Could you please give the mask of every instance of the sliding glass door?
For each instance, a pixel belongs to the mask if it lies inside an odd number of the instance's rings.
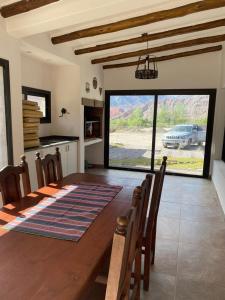
[[[8,61],[1,59],[0,60],[0,169],[4,167],[9,164],[13,164],[12,143],[11,118],[10,92],[9,83],[9,66]]]
[[[187,175],[208,177],[210,160],[210,155],[216,90],[167,90],[157,91],[110,91],[106,92],[106,131],[105,154],[105,166],[111,168],[151,171],[159,169],[163,155],[168,156],[168,163],[167,172],[175,174],[183,174]]]
[[[168,157],[168,165],[167,172],[196,175],[203,175],[204,167],[205,149],[209,107],[210,95],[206,94],[207,95],[158,95],[158,101],[156,135],[155,158],[155,169],[159,169],[161,160],[164,155]]]
[[[154,96],[150,95],[119,95],[110,97],[110,111],[109,126],[110,130],[109,139],[109,165],[113,167],[118,167],[140,169],[149,169],[152,162],[152,145],[153,127],[154,105]]]

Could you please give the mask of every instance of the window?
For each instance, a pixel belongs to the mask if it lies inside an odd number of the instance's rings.
[[[22,88],[22,92],[24,96],[24,99],[27,100],[35,102],[37,102],[39,107],[43,114],[43,118],[41,118],[40,122],[43,123],[51,123],[51,92],[49,91],[41,90],[33,88],[23,86]]]
[[[13,164],[13,157],[12,138],[12,134],[11,113],[11,106],[10,89],[9,68],[9,64],[8,60],[0,59],[0,146],[0,169],[4,167],[9,164]]]

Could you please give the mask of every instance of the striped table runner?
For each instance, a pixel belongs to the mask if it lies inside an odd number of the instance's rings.
[[[81,184],[68,186],[59,191],[54,197],[48,198],[26,212],[25,213],[23,218],[19,217],[2,227],[7,230],[13,230],[31,234],[44,236],[59,239],[76,241],[77,243],[92,223],[110,201],[119,193],[122,188],[121,186],[107,185],[88,183],[79,183]]]

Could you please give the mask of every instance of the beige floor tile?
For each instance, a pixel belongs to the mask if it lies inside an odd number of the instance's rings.
[[[176,293],[176,300],[225,300],[225,288],[214,284],[208,284],[208,283],[183,277],[184,278],[179,278],[177,282]]]
[[[201,206],[195,205],[197,206],[183,204],[182,206],[181,204],[181,218],[182,220],[199,221],[221,222],[224,222],[224,215],[221,208],[218,206],[212,207],[214,206]]]
[[[177,265],[178,247],[178,243],[170,240],[157,239],[156,246],[155,260],[155,264],[152,267],[153,272],[161,273],[169,275],[175,276],[177,272]]]
[[[200,194],[198,195],[195,193],[194,192],[190,194],[190,191],[189,194],[187,193],[183,195],[181,195],[180,200],[182,204],[187,205],[193,205],[211,207],[219,207],[219,205],[217,197],[210,196],[208,195],[207,197]]]
[[[163,189],[162,196],[161,200],[164,201],[168,202],[177,203],[179,204],[182,203],[182,198],[181,200],[180,196],[182,193],[182,187],[179,185],[175,186],[175,183],[173,186],[169,185],[171,186],[164,185]]]
[[[186,276],[191,279],[205,282],[217,284],[225,287],[225,270],[224,266],[225,256],[225,249],[217,249],[212,246],[206,247],[202,245],[190,244],[183,243],[179,245],[178,256],[178,276]]]
[[[180,205],[176,203],[164,202],[162,201],[160,204],[159,212],[159,216],[161,217],[165,217],[172,218],[180,219],[180,215],[181,211],[180,209]]]
[[[173,276],[157,273],[152,272],[151,275],[150,285],[150,289],[149,292],[145,292],[142,290],[141,296],[141,300],[174,300],[175,294],[175,283],[176,279],[175,276]]]
[[[187,243],[193,243],[198,245],[202,245],[208,247],[212,245],[216,248],[221,249],[225,249],[225,223],[223,222],[205,222],[201,221],[199,222],[189,221],[185,221],[181,220],[180,227],[180,242]]]
[[[180,221],[179,219],[163,217],[158,217],[157,230],[157,237],[160,239],[167,239],[172,240],[178,242],[179,238],[180,225]]]

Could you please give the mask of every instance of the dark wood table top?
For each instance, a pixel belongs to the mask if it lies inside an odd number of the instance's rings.
[[[62,186],[82,182],[80,181],[122,185],[123,189],[107,206],[96,219],[78,242],[65,241],[12,231],[7,232],[0,228],[0,299],[5,300],[17,299],[24,300],[44,299],[64,300],[71,299],[76,300],[80,300],[100,269],[102,260],[106,251],[109,247],[111,243],[115,226],[116,219],[118,215],[124,215],[130,208],[133,190],[136,185],[140,184],[140,180],[111,177],[87,174],[71,174],[64,179],[59,185],[52,185],[38,190],[25,199],[22,207],[18,205],[9,204],[0,210],[0,225],[6,224],[18,216],[21,216],[25,210],[40,202],[43,198],[54,195]]]

